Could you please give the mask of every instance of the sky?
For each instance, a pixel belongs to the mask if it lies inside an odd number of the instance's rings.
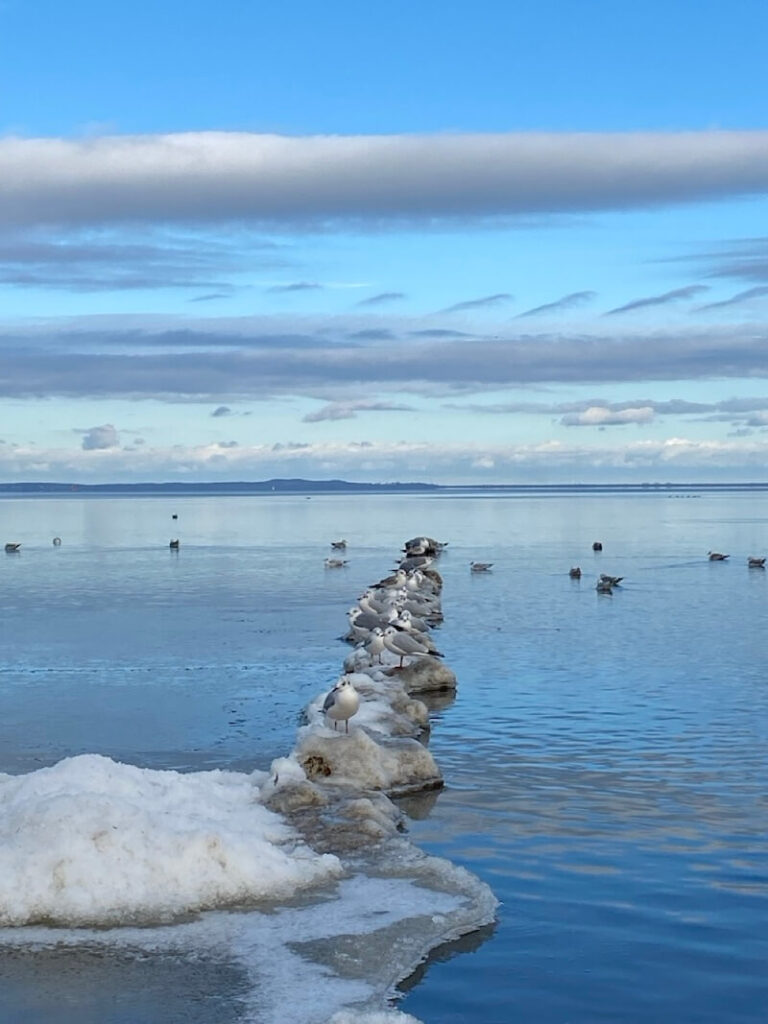
[[[276,477],[467,484],[768,481],[768,120],[765,101],[765,0],[647,0],[641,5],[605,0],[391,0],[384,6],[337,0],[171,0],[105,4],[102,0],[0,0],[0,481],[108,482],[261,480]]]

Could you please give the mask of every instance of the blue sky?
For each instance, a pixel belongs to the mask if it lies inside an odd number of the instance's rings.
[[[101,3],[0,0],[0,479],[103,481],[260,479],[277,476],[474,483],[592,481],[768,479],[768,126],[765,122],[764,55],[768,10],[756,0],[629,4],[597,0],[365,4],[340,2]]]

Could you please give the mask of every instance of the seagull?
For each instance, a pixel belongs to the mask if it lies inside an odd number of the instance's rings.
[[[366,612],[371,612],[377,615],[386,615],[391,607],[391,602],[378,600],[374,594],[370,589],[365,591],[358,600],[359,607]]]
[[[596,585],[596,589],[598,593],[612,594],[613,590],[612,585],[609,579],[605,579],[601,577],[602,578],[598,578]]]
[[[723,561],[727,559],[729,555],[711,551],[707,553],[710,561]]]
[[[417,633],[426,633],[429,627],[426,621],[422,618],[416,616],[405,607],[397,617],[404,625],[404,628],[409,632],[414,631]]]
[[[609,583],[610,586],[618,586],[624,578],[622,577],[612,576],[607,574],[601,573],[599,578],[601,581]]]
[[[765,568],[766,557],[758,557],[750,556],[748,559],[748,566],[751,568]]]
[[[359,709],[360,700],[357,692],[348,676],[343,675],[327,695],[323,705],[324,714],[333,721],[335,731],[337,721],[344,721],[347,733],[349,732],[348,721]]]
[[[326,558],[324,563],[326,568],[342,568],[347,564],[347,560],[340,559],[334,558]]]
[[[486,572],[490,570],[493,564],[493,563],[478,562],[472,561],[470,565],[471,572]]]
[[[331,542],[331,547],[335,550],[345,550],[347,546],[347,543],[345,539],[340,540]]]
[[[400,668],[403,668],[403,660],[406,656],[415,655],[426,655],[433,654],[439,657],[444,656],[437,651],[430,652],[427,646],[418,641],[409,633],[398,629],[391,624],[383,632],[383,642],[386,649],[400,657]]]
[[[400,560],[399,567],[407,572],[411,570],[427,568],[434,561],[433,557],[424,555],[409,555]]]
[[[5,543],[5,552],[10,553],[18,552],[21,546],[21,543],[7,542],[9,543]]]
[[[580,579],[582,574],[581,568],[577,566],[573,567],[569,570],[569,576],[574,579]]]
[[[365,649],[372,659],[376,657],[379,663],[381,663],[381,654],[386,649],[383,639],[383,631],[380,626],[376,626],[370,632],[370,638],[367,644],[365,644]]]

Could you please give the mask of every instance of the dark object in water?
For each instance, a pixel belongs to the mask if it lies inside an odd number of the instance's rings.
[[[52,542],[54,547],[55,546],[60,546],[62,542],[60,537],[56,536],[58,537],[54,537]]]
[[[178,519],[178,515],[174,513],[173,515],[172,513],[172,518],[173,520],[177,520]]]
[[[10,543],[5,543],[5,553],[14,553],[19,551],[21,545],[19,541],[19,543],[12,543],[8,542]]]
[[[592,545],[592,550],[596,552],[598,551],[602,551],[603,547],[601,542],[597,541],[595,541]]]
[[[619,586],[624,577],[613,576],[603,573],[601,573],[599,578],[600,580],[608,583],[612,587]]]
[[[577,579],[581,578],[582,574],[580,567],[576,566],[569,569],[569,576],[572,578]]]
[[[708,557],[710,561],[722,561],[726,560],[730,556],[727,554],[722,554],[724,553],[710,551],[708,553]]]
[[[178,549],[180,545],[179,539],[171,539],[169,545],[170,549]]]

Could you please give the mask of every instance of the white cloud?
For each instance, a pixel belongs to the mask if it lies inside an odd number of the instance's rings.
[[[654,417],[654,409],[650,406],[646,406],[635,408],[613,409],[605,406],[592,406],[580,412],[567,414],[559,421],[565,426],[600,426],[650,423]]]
[[[244,221],[303,224],[344,220],[420,220],[635,208],[764,193],[768,187],[768,131],[589,134],[585,133],[465,134],[295,137],[217,132],[73,139],[7,137],[0,141],[0,220],[5,225]]]
[[[0,475],[14,480],[69,480],[82,483],[181,480],[258,480],[284,476],[311,478],[339,477],[354,480],[418,480],[437,483],[543,483],[616,480],[623,481],[768,480],[768,441],[751,438],[730,438],[724,441],[698,441],[677,437],[659,441],[639,441],[618,445],[579,445],[550,441],[534,444],[429,444],[421,442],[356,442],[292,443],[250,446],[215,443],[200,446],[144,447],[133,451],[116,448],[101,450],[40,449],[21,445],[0,446]]]
[[[111,424],[99,425],[83,431],[82,448],[85,451],[93,451],[110,449],[119,447],[119,436],[115,427]]]

